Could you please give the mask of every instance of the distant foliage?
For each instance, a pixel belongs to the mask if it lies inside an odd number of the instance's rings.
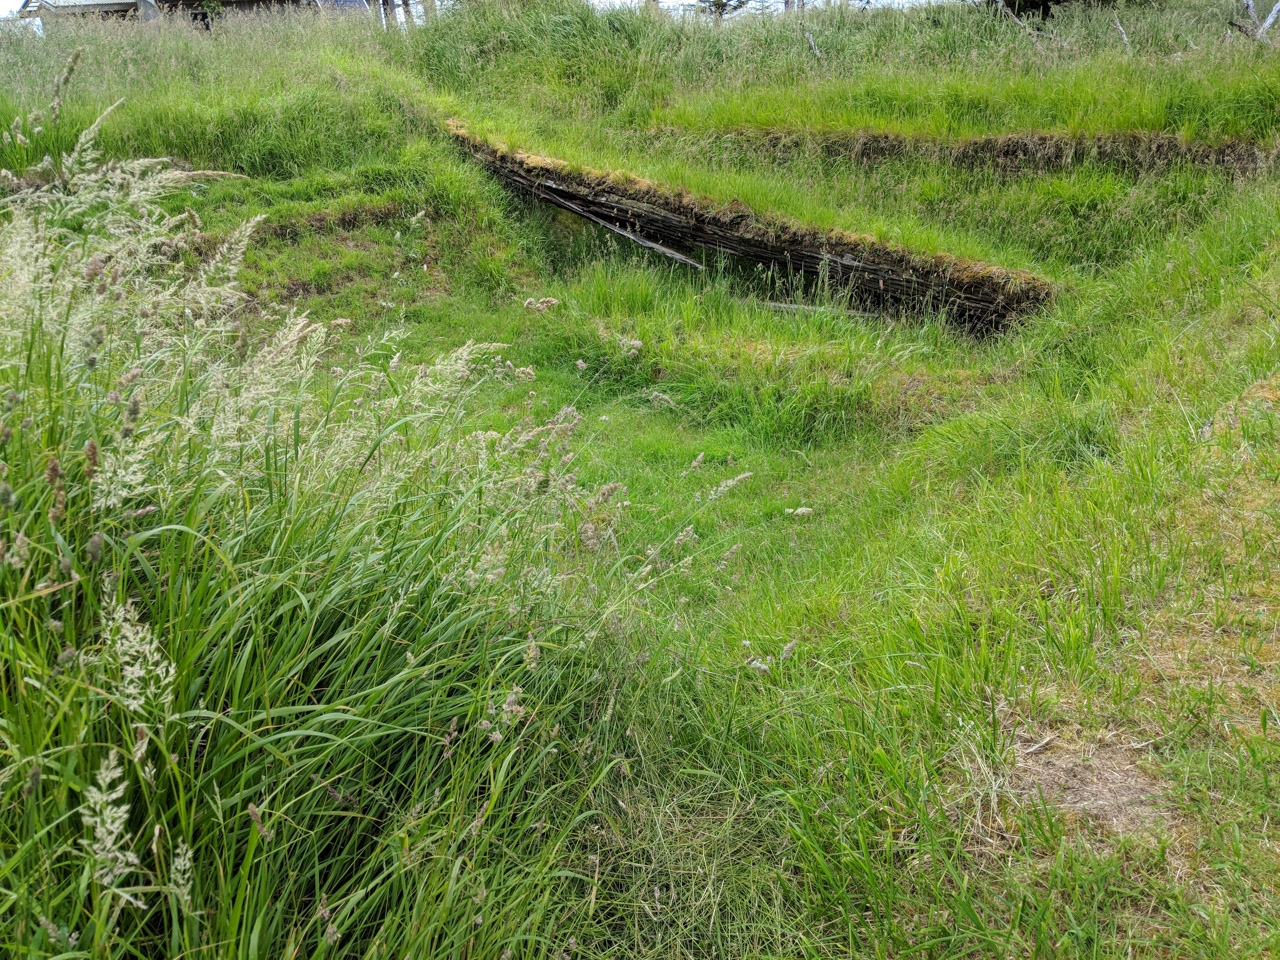
[[[727,15],[738,11],[746,7],[750,0],[698,0],[699,8],[717,19],[722,19]]]

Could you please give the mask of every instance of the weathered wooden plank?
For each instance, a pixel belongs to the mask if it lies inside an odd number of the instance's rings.
[[[845,291],[860,305],[901,312],[944,312],[949,319],[973,329],[993,329],[1048,302],[1054,293],[1051,284],[1035,275],[944,255],[921,254],[866,237],[803,228],[752,212],[741,204],[720,205],[677,191],[665,190],[633,177],[572,169],[556,160],[508,151],[473,136],[455,123],[451,132],[484,165],[510,187],[570,211],[686,264],[700,265],[679,251],[698,249],[728,255],[785,272],[823,278]]]

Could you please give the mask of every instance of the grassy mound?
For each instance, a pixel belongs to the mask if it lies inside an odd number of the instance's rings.
[[[529,103],[535,113],[560,120],[597,118],[606,126],[659,128],[669,126],[711,133],[750,129],[783,129],[825,133],[880,132],[911,136],[963,138],[1038,133],[1101,135],[1147,131],[1215,145],[1233,139],[1267,145],[1278,127],[1273,105],[1277,68],[1266,47],[1232,32],[1226,22],[1241,15],[1238,5],[1226,0],[1197,4],[1126,4],[1114,11],[1106,5],[1070,4],[1056,12],[1049,41],[1038,44],[999,13],[948,5],[868,11],[854,7],[806,11],[802,29],[786,17],[746,17],[713,30],[696,18],[651,17],[643,10],[620,8],[594,14],[586,5],[557,1],[517,9],[498,4],[468,5],[447,31],[424,30],[409,39],[415,61],[434,84],[464,98],[479,90],[498,101]],[[1131,41],[1127,51],[1112,17],[1119,16]]]
[[[0,380],[0,943],[29,957],[978,957],[1271,957],[1280,946],[1275,778],[1280,669],[1275,485],[1280,474],[1280,189],[1274,169],[1184,162],[1274,147],[1276,53],[1226,27],[1231,2],[1062,6],[1039,40],[974,4],[707,19],[543,1],[466,4],[402,34],[314,16],[215,19],[209,32],[176,22],[51,24],[44,37],[0,32],[0,168]],[[763,218],[1031,271],[1056,285],[1054,301],[991,337],[969,337],[939,313],[861,315],[824,287],[730,261],[691,268],[506,191],[448,138],[445,116],[466,116],[470,131],[578,169],[622,169],[726,209],[735,198]],[[1018,158],[1023,145],[1128,141],[1171,159],[1142,168],[1105,151],[1047,172]],[[1012,161],[956,165],[947,150],[978,137],[1016,145]],[[849,137],[922,149],[854,163],[840,145]],[[47,95],[77,48],[81,63],[52,111]],[[80,136],[118,98],[97,132],[98,158]]]
[[[723,206],[622,173],[575,169],[561,161],[511,151],[471,135],[456,121],[449,126],[454,137],[498,177],[518,189],[646,243],[654,243],[670,257],[682,256],[663,244],[730,255],[775,270],[829,283],[857,303],[917,312],[941,312],[972,328],[995,328],[1051,300],[1052,287],[1032,275],[940,255],[927,257],[846,232],[820,231],[758,215],[740,203]]]

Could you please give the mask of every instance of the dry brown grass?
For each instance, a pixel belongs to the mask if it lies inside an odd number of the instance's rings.
[[[1146,745],[1124,743],[1125,737],[1113,731],[1102,736],[1072,743],[1057,737],[1043,746],[1044,740],[1018,754],[1010,784],[1014,791],[1032,799],[1042,796],[1065,810],[1086,817],[1109,835],[1147,832],[1165,826],[1168,815],[1167,807],[1161,800],[1168,786],[1138,764]]]
[[[1280,539],[1277,517],[1280,495],[1273,469],[1248,440],[1250,423],[1264,423],[1280,414],[1280,377],[1279,373],[1254,383],[1236,399],[1222,406],[1202,435],[1208,483],[1181,503],[1174,513],[1190,540],[1189,561],[1180,582],[1160,599],[1144,620],[1142,651],[1136,664],[1140,675],[1154,691],[1171,691],[1184,686],[1209,687],[1223,708],[1219,717],[1225,733],[1232,728],[1251,734],[1261,733],[1261,711],[1280,711],[1280,568],[1275,561]]]

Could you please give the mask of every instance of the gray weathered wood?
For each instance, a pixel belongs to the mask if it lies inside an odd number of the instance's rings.
[[[974,329],[991,329],[1047,302],[1053,293],[1050,284],[1029,274],[945,256],[918,254],[867,238],[802,229],[740,209],[719,207],[684,196],[669,195],[637,182],[615,182],[603,177],[579,176],[560,163],[502,151],[455,126],[454,135],[501,180],[514,189],[567,210],[681,262],[696,266],[697,262],[678,251],[699,249],[728,255],[784,272],[819,278],[847,291],[856,305],[911,312],[944,312],[949,319]]]

